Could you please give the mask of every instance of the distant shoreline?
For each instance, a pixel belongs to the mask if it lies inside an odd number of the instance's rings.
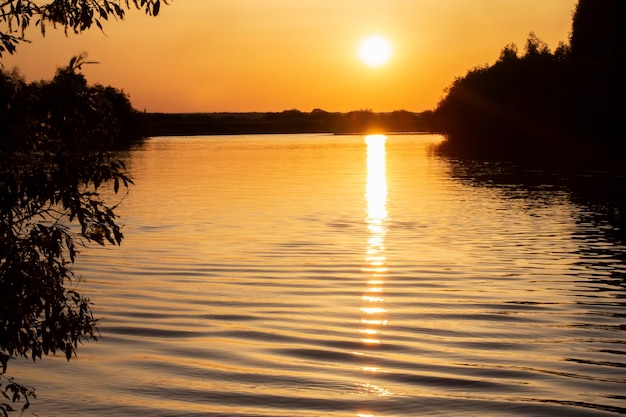
[[[296,110],[287,110],[282,112],[222,113],[139,113],[140,128],[143,136],[174,136],[258,134],[278,134],[323,133],[340,135],[355,134],[365,134],[375,132],[392,132],[387,134],[402,134],[413,133],[422,134],[437,133],[433,127],[431,111],[416,113],[403,110],[385,113],[377,113],[367,110],[362,110],[345,113],[332,113],[317,109],[310,112],[303,112]]]

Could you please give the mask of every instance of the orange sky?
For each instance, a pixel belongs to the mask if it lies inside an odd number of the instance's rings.
[[[209,0],[173,0],[155,19],[131,10],[124,21],[105,22],[105,34],[95,29],[80,35],[65,36],[62,30],[49,30],[43,39],[36,28],[27,33],[32,43],[19,46],[17,54],[1,58],[5,67],[18,66],[29,81],[51,78],[56,68],[67,64],[72,56],[84,52],[101,64],[85,66],[83,71],[89,82],[111,85],[128,93],[135,108],[155,112],[278,111],[295,108],[306,112],[316,108],[340,112],[362,109],[378,111],[406,110],[419,111],[433,109],[449,84],[474,66],[494,63],[504,45],[515,42],[521,51],[529,32],[533,31],[553,49],[562,41],[566,41],[571,28],[571,15],[578,0]],[[393,43],[394,55],[387,65],[371,69],[358,60],[357,51],[359,40],[372,33],[384,35]]]

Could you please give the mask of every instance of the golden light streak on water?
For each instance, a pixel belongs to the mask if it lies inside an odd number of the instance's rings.
[[[386,143],[387,137],[383,135],[369,135],[364,138],[367,145],[367,179],[365,196],[367,216],[366,220],[368,231],[367,247],[363,272],[368,275],[367,285],[362,296],[362,300],[365,304],[360,309],[363,314],[361,322],[362,328],[358,331],[363,337],[359,340],[367,346],[380,345],[380,328],[387,324],[383,316],[388,312],[384,307],[384,280],[388,270],[384,253],[385,247],[386,223],[388,219],[387,204],[386,155]]]

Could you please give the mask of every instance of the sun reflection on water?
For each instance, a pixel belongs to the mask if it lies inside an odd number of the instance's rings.
[[[384,286],[388,271],[385,253],[385,241],[388,220],[387,203],[388,194],[386,176],[386,143],[387,137],[383,135],[369,135],[364,138],[367,145],[367,182],[365,196],[367,211],[366,223],[368,231],[367,248],[365,255],[365,262],[361,272],[367,275],[366,286],[362,293],[361,316],[359,332],[361,344],[369,348],[375,348],[381,345],[381,331],[387,325],[384,292]],[[392,396],[393,392],[375,384],[368,382],[360,386],[363,395],[381,397]],[[360,367],[365,374],[378,374],[384,371],[378,367],[372,365]],[[356,417],[377,417],[364,410],[358,413]],[[368,354],[353,352],[358,355],[366,356]]]
[[[365,139],[367,146],[367,182],[365,196],[367,207],[367,215],[366,220],[368,231],[368,244],[365,259],[365,264],[361,271],[369,275],[366,287],[362,296],[363,303],[361,307],[362,317],[359,332],[361,336],[361,342],[368,346],[375,346],[380,344],[380,328],[388,324],[384,318],[387,311],[384,307],[384,280],[387,273],[386,258],[384,254],[385,246],[386,224],[388,218],[387,205],[386,156],[386,135],[367,135]]]

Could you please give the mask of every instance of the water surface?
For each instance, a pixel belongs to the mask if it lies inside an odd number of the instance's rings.
[[[121,247],[83,249],[75,267],[86,279],[78,288],[94,301],[102,339],[79,347],[76,359],[46,358],[34,365],[27,361],[11,364],[10,372],[21,381],[36,386],[39,399],[30,408],[40,416],[575,416],[606,416],[626,414],[625,247],[613,237],[617,227],[601,215],[608,207],[579,200],[570,188],[541,181],[532,184],[491,181],[492,166],[480,180],[465,164],[433,156],[429,147],[441,137],[426,135],[401,135],[365,140],[361,136],[273,135],[256,136],[152,138],[129,156],[128,167],[136,183],[120,208],[126,238]]]

